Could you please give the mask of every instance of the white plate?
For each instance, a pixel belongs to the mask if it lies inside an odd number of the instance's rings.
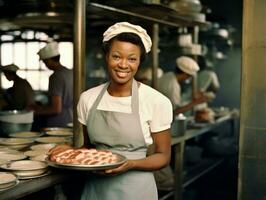
[[[13,161],[22,160],[28,157],[22,153],[3,153],[1,154],[1,158],[2,160]]]
[[[73,132],[71,131],[56,130],[52,130],[44,132],[48,135],[55,136],[73,136]]]
[[[42,129],[44,130],[42,131],[46,131],[44,132],[49,131],[66,131],[71,132],[74,130],[72,128],[68,128],[56,127],[47,127]]]
[[[35,141],[31,139],[21,138],[1,138],[0,140],[0,144],[3,145],[9,146],[16,145],[23,145],[30,144],[34,142]]]
[[[13,174],[9,172],[0,172],[0,188],[3,188],[5,184],[11,183],[16,181],[17,179],[17,177]]]
[[[42,137],[35,139],[36,142],[45,143],[58,143],[56,144],[61,143],[61,144],[63,143],[67,143],[72,142],[71,139],[72,138],[64,137],[55,137],[50,136],[46,137]]]
[[[20,138],[33,138],[40,137],[45,134],[41,133],[42,132],[17,132],[15,133],[9,134],[9,137]]]
[[[49,150],[41,149],[43,150],[31,150],[24,152],[24,155],[31,157],[41,155],[46,155],[47,154]]]
[[[8,160],[0,159],[0,166],[9,162],[11,161]]]
[[[2,167],[0,168],[11,171],[19,177],[17,178],[25,177],[29,177],[36,176],[40,175],[44,173],[48,170],[48,166],[45,162],[29,160],[24,160],[20,161],[14,161],[0,166]]]
[[[54,143],[48,143],[46,144],[42,144],[32,145],[30,148],[33,150],[46,150],[48,151],[57,145]]]
[[[26,160],[22,160],[20,161],[14,161],[10,163],[2,165],[1,168],[5,169],[6,170],[19,171],[17,170],[25,171],[29,171],[41,169],[47,168],[49,166],[44,162],[38,161]]]
[[[47,154],[43,154],[41,155],[30,157],[30,160],[40,161],[44,161],[45,162],[48,157],[48,155]]]
[[[11,149],[8,147],[4,147],[6,148],[0,148],[0,156],[1,158],[1,154],[6,153],[13,153],[11,154],[15,153],[16,154],[21,153],[21,152],[17,150]]]
[[[41,174],[33,176],[19,176],[18,179],[25,180],[26,179],[30,179],[43,177],[50,174],[52,172],[49,170]]]
[[[0,192],[10,189],[14,187],[19,184],[19,180],[18,179],[14,182],[10,183],[5,186],[7,187],[1,188],[0,187]]]

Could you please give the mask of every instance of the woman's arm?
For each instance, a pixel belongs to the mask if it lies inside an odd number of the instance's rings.
[[[143,170],[149,171],[161,169],[169,164],[171,156],[171,140],[170,129],[159,132],[155,133],[152,134],[152,135],[154,143],[154,153],[145,158],[137,160],[129,160],[125,163],[117,168],[104,171],[106,172],[104,173],[115,173],[113,174],[124,172],[130,170],[130,169]]]

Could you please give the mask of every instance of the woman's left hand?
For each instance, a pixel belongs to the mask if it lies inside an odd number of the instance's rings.
[[[105,174],[110,174],[110,175],[112,174],[113,175],[122,173],[127,171],[133,168],[134,166],[134,162],[136,161],[131,160],[127,160],[127,161],[118,167],[111,169],[109,169],[105,170]]]

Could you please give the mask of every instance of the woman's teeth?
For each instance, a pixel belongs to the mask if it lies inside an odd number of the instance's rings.
[[[126,72],[117,72],[117,75],[120,77],[125,77],[129,74]]]

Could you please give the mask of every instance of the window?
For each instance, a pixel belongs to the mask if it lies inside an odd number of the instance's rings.
[[[37,54],[40,48],[44,47],[46,43],[42,42],[28,41],[30,42],[5,42],[1,44],[1,65],[7,65],[13,63],[17,65],[20,68],[17,73],[21,78],[25,78],[31,85],[34,90],[47,91],[48,87],[49,76],[54,72],[48,69],[47,69],[43,62],[39,60],[39,56]],[[73,69],[73,42],[59,42],[60,62],[68,68]],[[13,83],[7,80],[1,72],[1,84],[4,89],[11,87]]]

